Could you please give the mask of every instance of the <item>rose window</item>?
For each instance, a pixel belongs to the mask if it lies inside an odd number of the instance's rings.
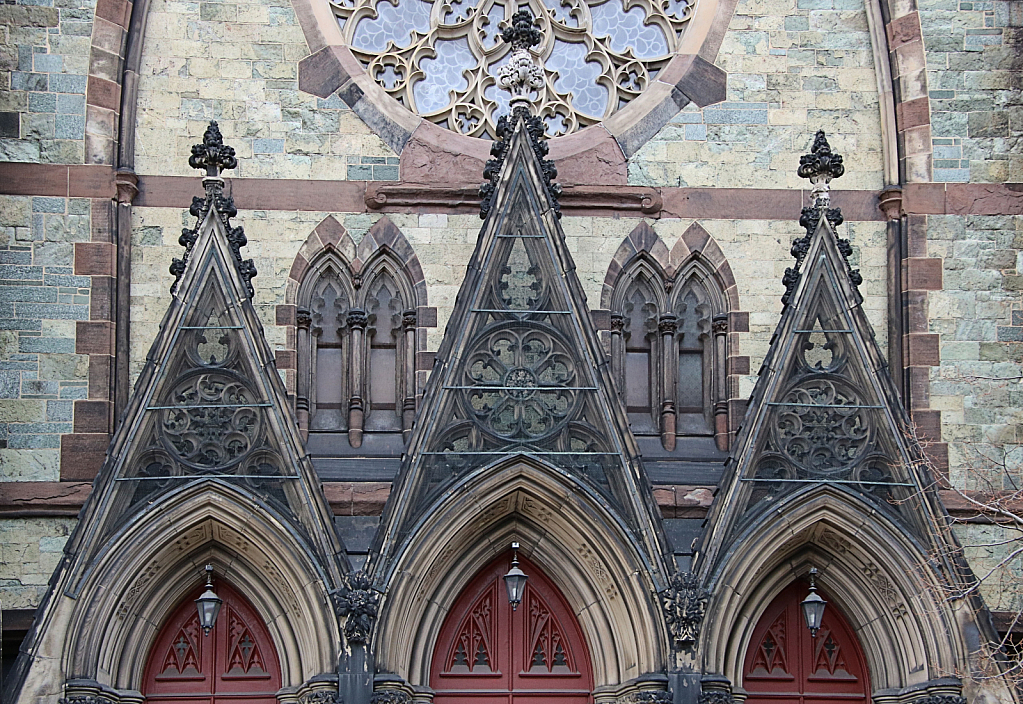
[[[517,328],[514,324],[501,326],[498,330],[486,333],[468,360],[465,370],[464,400],[470,413],[478,420],[485,432],[502,441],[535,441],[549,437],[563,426],[575,411],[579,398],[574,364],[563,339],[551,330],[532,328]]]
[[[510,0],[333,0],[332,5],[346,42],[376,82],[408,109],[458,133],[479,137],[493,137],[498,116],[509,113],[507,93],[497,87],[496,71],[508,61],[511,47],[500,39],[501,30],[520,6]],[[530,50],[543,61],[545,79],[541,94],[533,97],[550,137],[566,134],[605,119],[638,96],[675,53],[696,0],[542,0],[529,0],[528,5],[543,36],[541,44]]]

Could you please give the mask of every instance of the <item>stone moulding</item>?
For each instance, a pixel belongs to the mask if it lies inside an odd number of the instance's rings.
[[[551,139],[551,156],[565,173],[594,174],[605,183],[627,184],[625,162],[690,101],[702,107],[726,99],[726,72],[713,65],[737,0],[705,0],[693,17],[675,56],[639,96],[603,122],[586,129],[586,143],[581,146],[575,138],[580,132]],[[404,108],[373,79],[345,43],[336,18],[326,0],[291,0],[312,53],[299,63],[299,89],[325,99],[335,93],[392,149],[401,156],[401,168],[404,180],[422,181],[409,172],[422,167],[414,157],[416,151],[439,152],[457,160],[471,154],[482,163],[486,160],[487,141],[445,130]],[[425,166],[436,179],[434,163]],[[600,182],[591,177],[582,176],[584,183]]]
[[[408,209],[440,207],[470,211],[478,209],[480,200],[477,187],[408,185],[402,184],[369,183],[366,190],[365,201],[368,210],[388,212],[393,210],[404,211]],[[560,196],[562,207],[571,211],[574,216],[588,213],[624,212],[637,213],[658,217],[663,207],[663,200],[658,189],[639,186],[579,186],[564,187]]]

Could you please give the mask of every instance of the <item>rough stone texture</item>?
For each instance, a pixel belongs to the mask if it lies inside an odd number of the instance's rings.
[[[95,0],[18,0],[0,7],[0,161],[55,163],[83,163],[85,147],[85,104]]]
[[[988,608],[994,611],[1023,612],[1023,591],[1021,583],[1023,572],[1023,560],[1019,556],[1011,558],[1015,533],[997,525],[970,524],[957,526],[956,532],[963,545],[967,557],[975,573],[980,574],[994,573],[982,584],[981,591]]]
[[[716,64],[728,72],[728,100],[702,109],[691,104],[674,118],[629,161],[629,181],[634,184],[701,187],[803,187],[794,167],[808,150],[816,129],[825,129],[832,147],[844,157],[847,171],[841,182],[841,188],[870,189],[882,187],[880,125],[877,89],[866,16],[862,0],[739,0]]]
[[[1023,155],[1017,146],[1023,131],[1023,54],[1021,49],[1023,14],[1019,2],[1012,0],[920,0],[919,6],[924,45],[926,50],[934,159],[933,180],[949,182],[992,182],[1019,181],[1023,176]]]
[[[0,397],[0,481],[45,481],[58,479],[60,435],[72,431],[73,400],[86,398],[88,383],[88,356],[76,354],[76,321],[89,320],[91,278],[73,275],[73,243],[90,240],[91,207],[89,199],[1,196],[0,201]]]
[[[69,518],[34,518],[30,519],[0,519],[0,598],[5,609],[18,609],[35,608],[45,593],[47,584],[62,555],[63,548],[78,519]]]
[[[1023,289],[1023,263],[1019,251],[1023,243],[1023,216],[983,216],[927,215],[929,256],[944,257],[944,289],[929,293],[930,331],[941,334],[941,364],[931,372],[931,407],[942,412],[942,436],[949,443],[950,477],[960,487],[970,489],[1004,489],[1018,484],[1023,474],[1023,386],[1023,309],[1020,294]]]
[[[136,172],[149,174],[184,175],[193,173],[186,163],[192,145],[199,141],[210,119],[218,121],[226,142],[237,150],[240,166],[231,174],[241,177],[376,180],[398,180],[397,156],[335,95],[324,100],[298,90],[298,62],[310,53],[289,0],[244,0],[235,3],[153,0],[149,15],[145,52],[141,67],[137,123]]]

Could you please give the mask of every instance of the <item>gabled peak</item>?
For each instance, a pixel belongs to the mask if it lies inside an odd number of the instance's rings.
[[[221,175],[222,171],[236,168],[237,162],[234,149],[224,144],[217,122],[211,121],[200,144],[193,145],[189,163],[192,168],[205,169],[206,175],[202,181],[206,194],[205,198],[194,196],[189,213],[198,219],[193,229],[184,228],[178,242],[185,248],[184,257],[173,259],[168,271],[176,277],[170,292],[175,293],[187,269],[193,252],[199,243],[200,233],[206,232],[209,236],[217,235],[216,228],[202,226],[208,218],[218,218],[223,226],[225,240],[238,275],[249,298],[255,294],[250,280],[258,274],[253,261],[242,259],[240,249],[248,243],[242,226],[233,226],[229,220],[238,214],[232,198],[223,195],[224,181]]]
[[[717,501],[708,520],[709,534],[704,537],[700,563],[706,568],[713,565],[750,532],[775,516],[783,516],[822,492],[844,497],[868,514],[878,514],[903,525],[926,543],[934,525],[934,508],[925,496],[930,482],[924,454],[912,434],[910,424],[862,306],[862,298],[856,288],[862,279],[849,265],[850,243],[837,235],[835,229],[842,221],[840,209],[831,207],[823,185],[843,172],[840,157],[832,154],[820,132],[813,153],[804,158],[799,175],[816,178],[813,205],[803,209],[800,221],[807,233],[795,241],[791,250],[797,264],[786,272],[784,308],[748,406]]]
[[[818,130],[810,153],[802,156],[797,173],[800,177],[809,179],[813,187],[810,195],[811,205],[802,209],[799,222],[806,232],[804,236],[795,240],[789,253],[797,260],[795,266],[786,269],[782,282],[786,288],[781,300],[784,306],[788,305],[801,276],[800,269],[810,248],[814,233],[818,231],[822,219],[826,219],[830,227],[825,230],[831,234],[846,264],[845,269],[850,282],[859,296],[857,287],[863,282],[859,270],[853,270],[848,260],[852,253],[852,246],[848,240],[839,238],[835,233],[844,220],[841,209],[830,207],[830,181],[843,175],[845,170],[841,156],[832,152],[823,130]]]
[[[190,165],[208,170],[203,182],[207,197],[195,199],[190,212],[199,219],[196,227],[181,234],[186,258],[174,261],[170,271],[176,275],[174,295],[114,438],[73,541],[86,562],[125,524],[155,515],[154,509],[183,490],[212,482],[252,507],[276,515],[301,542],[318,552],[325,565],[338,565],[339,544],[316,476],[304,450],[290,404],[251,299],[255,268],[238,254],[246,239],[242,230],[229,222],[237,210],[224,194],[219,169],[235,167],[234,150],[223,145],[215,123],[211,123],[202,144],[194,147]]]
[[[629,532],[642,537],[642,551],[649,564],[663,565],[665,543],[657,511],[624,410],[616,391],[557,217],[557,186],[549,181],[556,172],[546,156],[541,121],[518,109],[510,121],[504,119],[486,174],[492,181],[482,188],[484,222],[425,392],[423,403],[371,557],[379,578],[385,575],[426,516],[433,515],[452,492],[517,458],[535,468],[570,481],[580,492],[606,508]]]

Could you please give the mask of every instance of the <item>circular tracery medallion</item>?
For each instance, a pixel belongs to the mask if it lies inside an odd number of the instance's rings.
[[[366,67],[370,76],[404,106],[428,119],[463,135],[493,138],[498,116],[508,113],[508,94],[498,88],[495,76],[498,69],[508,61],[511,47],[499,39],[501,30],[519,6],[511,0],[334,0],[331,4],[347,44]],[[534,102],[547,125],[548,136],[564,135],[605,119],[638,96],[675,54],[684,30],[695,8],[695,0],[528,0],[528,6],[542,32],[543,42],[531,51],[544,60],[545,84]]]

